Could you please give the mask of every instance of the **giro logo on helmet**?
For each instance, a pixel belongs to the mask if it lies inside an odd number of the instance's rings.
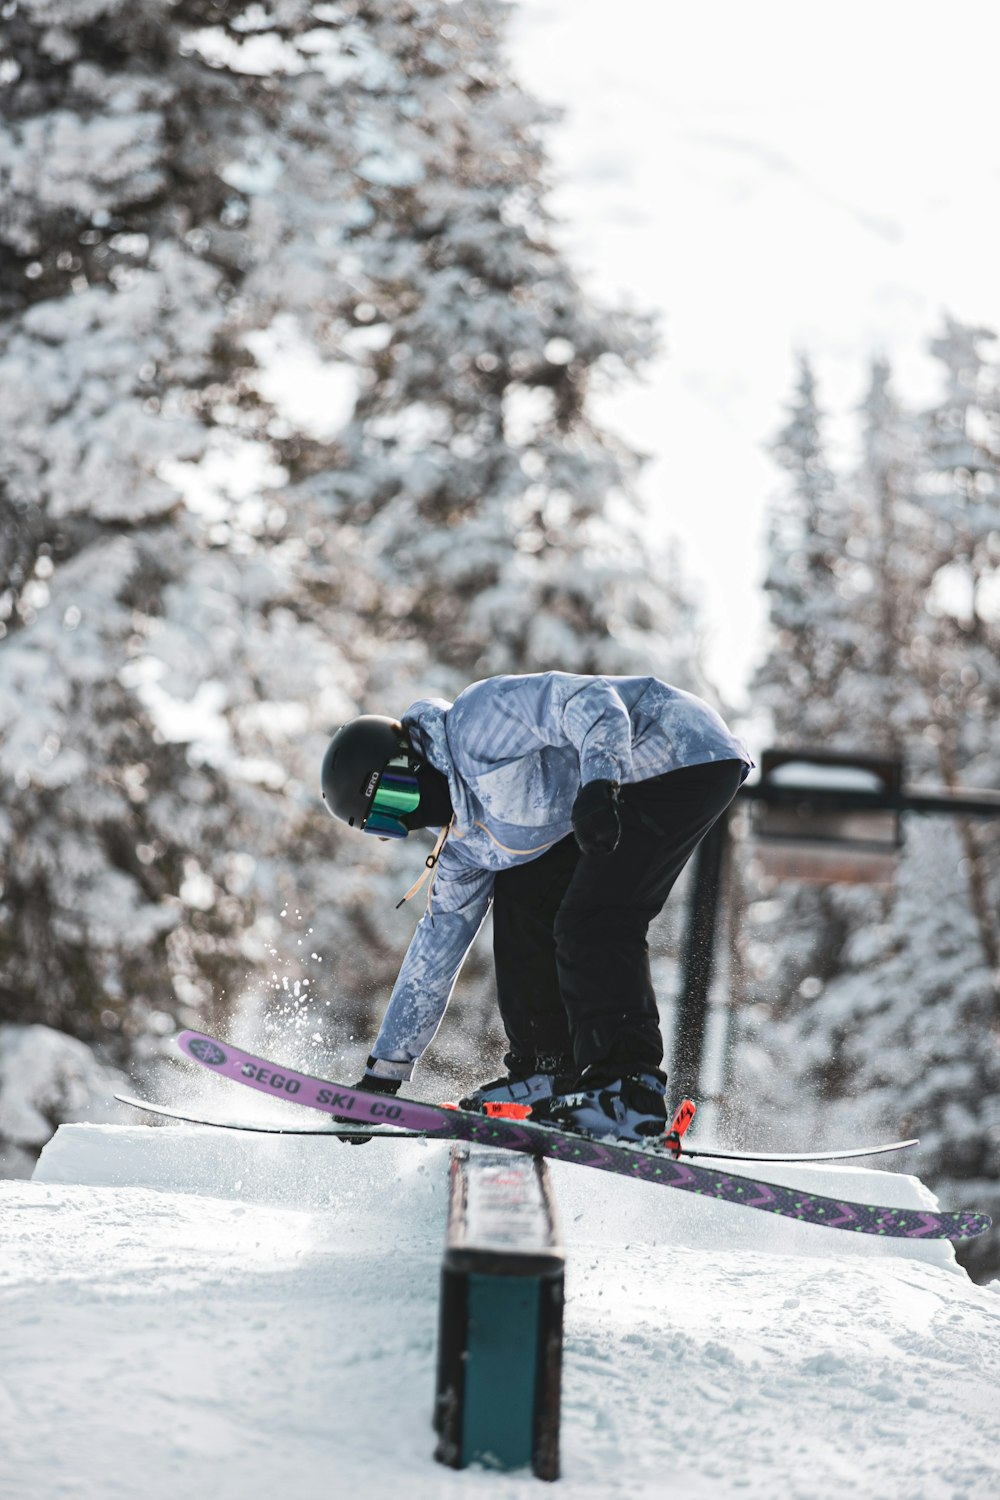
[[[378,784],[381,772],[376,771],[371,774],[364,792],[364,796],[369,799],[373,797]]]

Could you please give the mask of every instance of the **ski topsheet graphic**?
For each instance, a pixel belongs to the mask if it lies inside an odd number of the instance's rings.
[[[587,1166],[831,1228],[886,1237],[960,1240],[976,1237],[991,1227],[987,1214],[904,1209],[849,1202],[678,1160],[665,1148],[594,1139],[526,1121],[497,1118],[359,1090],[298,1072],[189,1029],[178,1036],[178,1045],[192,1060],[224,1077],[267,1094],[334,1115],[361,1126],[386,1126],[517,1151]]]

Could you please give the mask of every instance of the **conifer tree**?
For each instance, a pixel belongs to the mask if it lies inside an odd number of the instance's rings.
[[[0,413],[0,541],[4,562],[0,766],[9,793],[1,826],[0,991],[8,1019],[49,1022],[126,1060],[151,1053],[175,1022],[221,1026],[237,995],[286,1026],[289,1010],[310,1020],[301,1040],[342,1041],[355,1066],[413,920],[391,910],[420,847],[396,856],[338,829],[323,813],[315,784],[327,734],[361,707],[390,710],[496,669],[655,670],[697,687],[696,620],[670,569],[648,546],[628,486],[635,458],[593,428],[586,409],[589,384],[631,371],[652,346],[646,322],[590,308],[547,234],[541,110],[515,87],[502,58],[503,7],[491,0],[383,0],[231,6],[200,0],[22,0],[4,22],[0,141],[0,379],[11,396]]]
[[[858,563],[851,544],[856,512],[828,459],[824,437],[825,419],[810,358],[801,354],[790,417],[772,446],[777,462],[789,478],[772,503],[768,568],[765,581],[772,630],[769,651],[754,678],[754,695],[771,716],[775,745],[803,750],[840,748],[857,743],[848,684],[864,671],[865,639],[852,609],[857,596]],[[831,889],[790,882],[781,886],[776,901],[752,901],[752,889],[743,888],[742,897],[751,899],[741,942],[748,1003],[740,1023],[748,1033],[743,1056],[761,1061],[755,1089],[784,1108],[793,1103],[794,1090],[823,1093],[829,1086],[830,1056],[818,1057],[804,1070],[803,1033],[813,1031],[808,1011],[819,989],[838,973],[849,925],[838,893]],[[767,1029],[767,1060],[750,1041],[759,1024]],[[793,1078],[793,1100],[784,1097]]]
[[[974,1197],[995,1212],[1000,1200],[993,1139],[1000,1064],[995,1038],[1000,1004],[1000,826],[970,819],[909,821],[906,854],[888,921],[889,950],[868,976],[873,997],[866,1001],[884,1045],[857,1051],[859,1084],[909,1112],[923,1138],[922,1165],[934,1187],[956,1200]],[[944,373],[942,398],[918,418],[919,450],[910,503],[924,519],[922,546],[912,559],[922,558],[923,593],[913,617],[905,659],[914,707],[907,738],[914,780],[927,780],[951,791],[1000,786],[999,677],[1000,613],[990,596],[1000,559],[996,541],[1000,519],[1000,449],[997,419],[1000,372],[989,331],[949,321],[930,347]],[[998,1261],[990,1246],[970,1246],[964,1255],[976,1272],[995,1270]]]
[[[693,652],[677,629],[685,610],[667,560],[651,555],[628,491],[635,458],[595,429],[586,412],[589,387],[631,371],[652,348],[652,330],[643,320],[591,309],[549,235],[545,164],[538,131],[547,116],[511,79],[502,54],[503,9],[491,0],[461,6],[428,5],[418,8],[427,43],[414,48],[391,7],[370,7],[380,54],[393,64],[376,104],[406,102],[405,130],[392,151],[363,164],[370,217],[368,332],[375,348],[344,443],[348,461],[315,488],[329,512],[368,525],[383,606],[378,620],[382,636],[424,640],[455,683],[493,672],[555,666],[579,670],[619,670],[647,665],[689,677]]]
[[[458,7],[428,2],[406,8],[417,29],[400,29],[398,7],[359,7],[386,71],[364,101],[364,139],[381,144],[359,163],[365,230],[356,240],[365,293],[349,310],[354,324],[338,335],[355,371],[358,394],[352,419],[339,436],[337,462],[303,482],[294,505],[307,505],[318,526],[361,538],[352,556],[370,588],[370,623],[379,645],[370,662],[366,707],[393,714],[427,691],[451,698],[471,680],[501,671],[652,671],[702,690],[696,620],[671,560],[649,545],[631,489],[636,458],[594,427],[587,410],[590,384],[626,376],[653,347],[647,322],[591,308],[549,236],[545,162],[538,132],[546,113],[516,87],[502,56],[504,10],[489,0]],[[370,886],[382,915],[356,965],[349,958],[337,968],[349,992],[366,994],[355,1025],[359,1036],[374,1025],[413,918],[392,915],[388,890],[398,893],[419,873],[424,847],[392,851],[389,883]],[[458,1056],[461,1029],[475,1037],[495,1024],[486,944],[468,963],[442,1046]],[[328,841],[303,831],[302,883],[320,893],[328,880]]]
[[[5,18],[5,97],[0,139],[0,270],[3,288],[0,371],[6,394],[2,413],[3,693],[0,763],[10,796],[0,838],[6,875],[0,930],[0,987],[8,1017],[49,1022],[89,1040],[120,1038],[119,1057],[146,1035],[151,1013],[169,1019],[185,1004],[208,1018],[240,962],[238,935],[248,916],[235,869],[228,790],[209,758],[186,755],[184,745],[218,730],[210,663],[240,614],[231,589],[218,587],[220,569],[158,467],[177,454],[195,458],[205,449],[204,392],[220,388],[230,370],[222,339],[232,287],[227,266],[205,244],[224,209],[224,187],[196,158],[215,130],[237,129],[236,111],[215,78],[206,83],[176,45],[178,26],[197,15],[147,1],[124,12],[115,3],[26,0]]]
[[[881,894],[858,887],[809,892],[789,882],[776,890],[750,929],[750,958],[760,955],[752,995],[766,1006],[755,1028],[746,1026],[743,1056],[762,1096],[777,1095],[818,1143],[854,1130],[914,1131],[922,1136],[921,1176],[950,1199],[995,1208],[1000,1195],[990,1143],[1000,1064],[996,1047],[1000,828],[965,821],[909,817],[894,891]],[[865,587],[854,596],[851,629],[867,632],[869,646],[855,655],[866,671],[843,670],[832,690],[856,730],[855,744],[903,753],[909,783],[959,788],[1000,785],[1000,743],[995,732],[998,611],[991,597],[1000,477],[996,432],[997,369],[983,354],[984,332],[951,323],[931,347],[944,366],[943,398],[925,413],[906,413],[892,397],[887,366],[877,362],[864,408],[862,463],[853,479],[857,502],[847,548],[862,561]],[[977,1245],[966,1252],[970,1267],[984,1274],[997,1264],[989,1246]],[[821,936],[838,935],[823,967]],[[789,694],[783,712],[794,717],[796,700]]]
[[[863,662],[864,642],[852,612],[857,564],[850,545],[855,519],[850,499],[829,465],[822,434],[823,420],[811,363],[805,355],[800,356],[794,406],[774,445],[775,459],[789,477],[788,487],[772,505],[768,571],[765,581],[774,636],[771,651],[755,677],[755,693],[773,716],[775,733],[784,741],[794,736],[802,743],[831,746],[852,733],[842,694],[845,677],[858,671]]]
[[[924,552],[925,528],[923,514],[913,501],[917,454],[914,417],[903,410],[895,395],[889,361],[879,358],[872,361],[868,391],[862,404],[861,460],[855,477],[857,526],[854,539],[867,580],[867,589],[859,605],[859,619],[869,643],[859,710],[859,729],[875,751],[898,754],[910,737],[914,714],[918,714],[908,657],[920,599],[926,585]]]

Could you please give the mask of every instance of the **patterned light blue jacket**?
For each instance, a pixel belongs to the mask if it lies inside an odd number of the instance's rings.
[[[474,683],[451,705],[442,700],[419,700],[402,717],[416,748],[448,779],[455,819],[438,862],[426,912],[414,932],[375,1043],[371,1073],[406,1080],[437,1029],[465,957],[489,909],[496,871],[529,861],[572,832],[572,806],[582,785],[603,778],[626,784],[713,760],[739,759],[752,766],[747,750],[710,706],[694,696],[651,677],[590,677],[554,672],[536,675],[497,677]]]

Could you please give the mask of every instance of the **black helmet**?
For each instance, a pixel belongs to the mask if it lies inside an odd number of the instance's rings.
[[[363,715],[343,726],[334,734],[324,756],[321,772],[322,796],[331,814],[351,826],[362,826],[367,817],[382,774],[390,760],[402,754],[412,758],[412,749],[400,721],[379,715]]]

